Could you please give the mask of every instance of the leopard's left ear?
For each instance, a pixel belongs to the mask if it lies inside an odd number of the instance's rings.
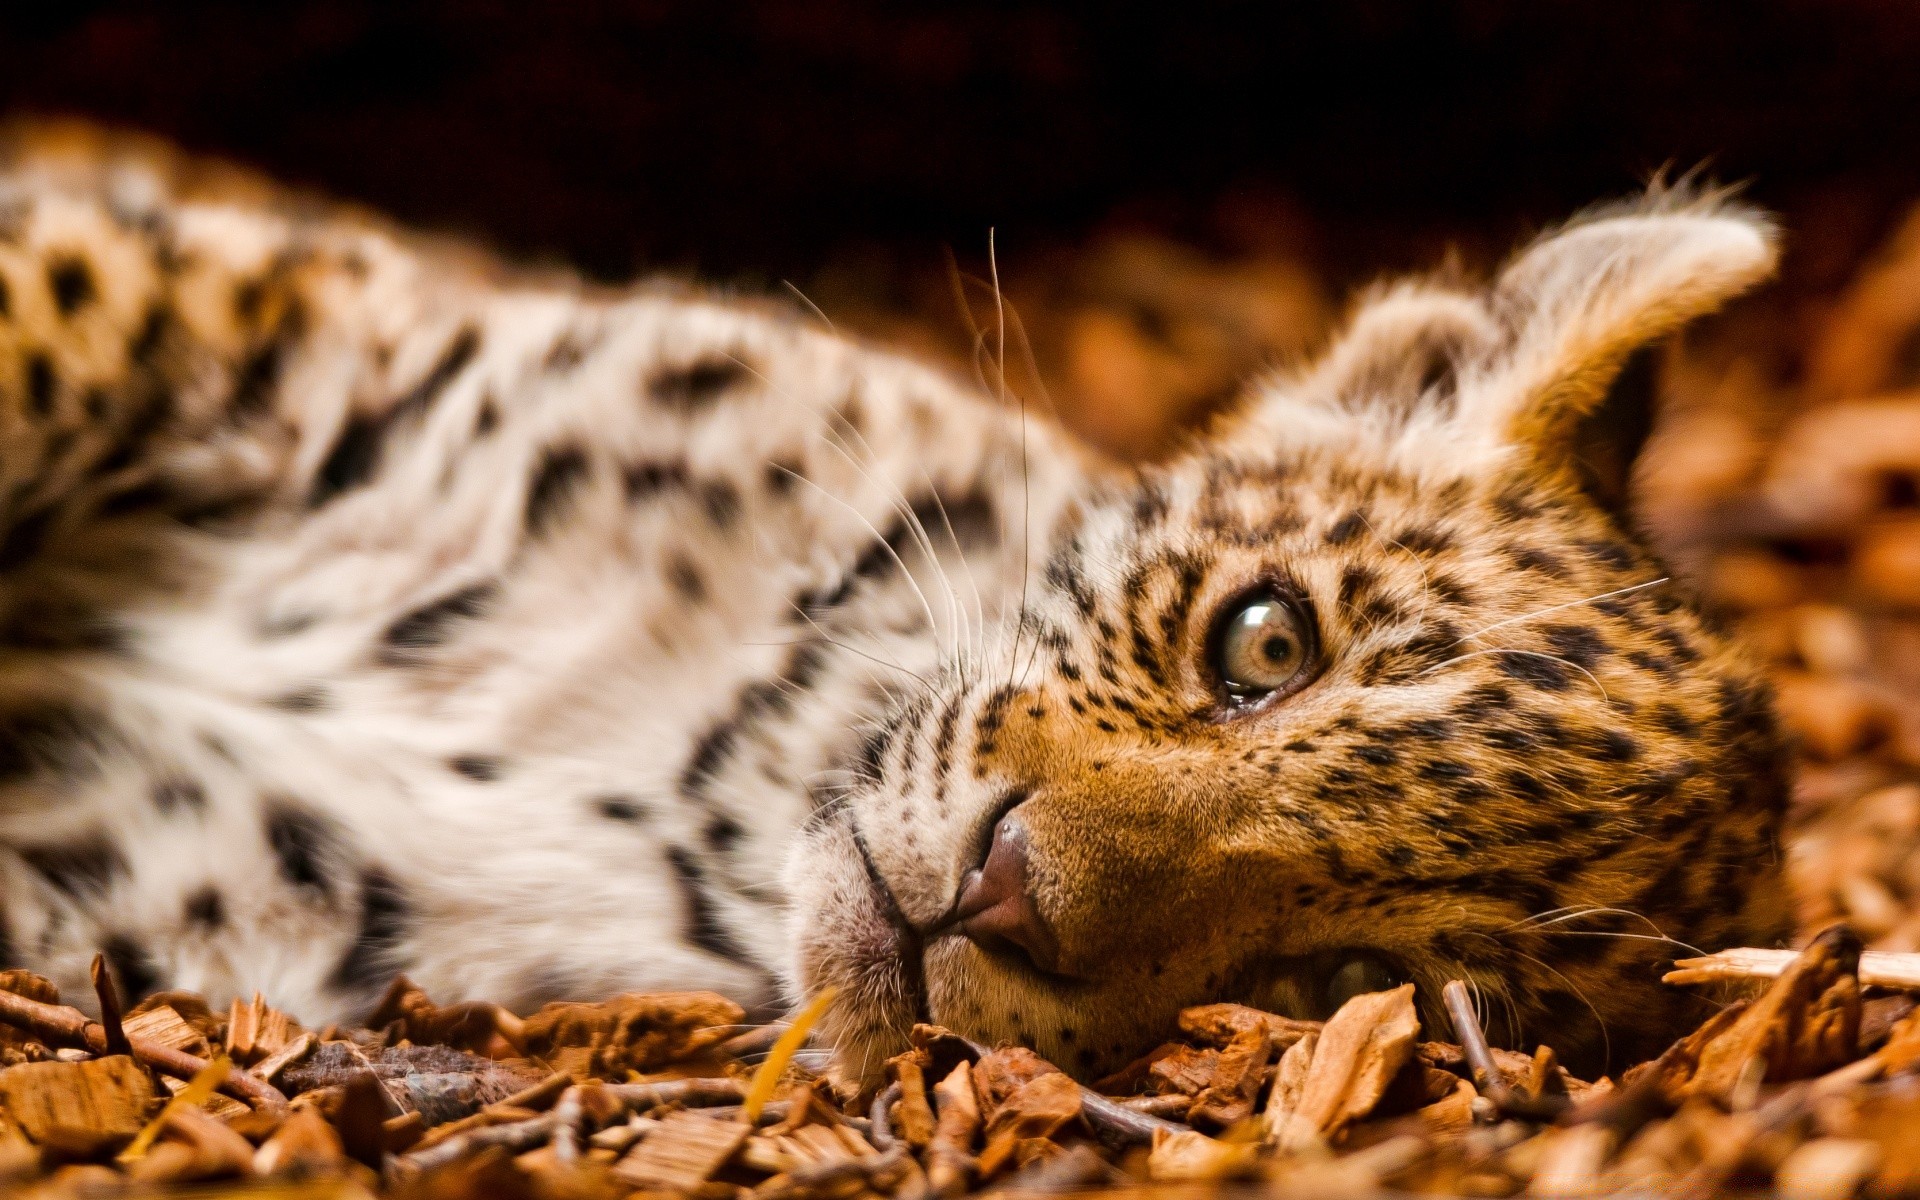
[[[1767,216],[1713,196],[1683,195],[1657,189],[1631,205],[1598,211],[1538,240],[1505,268],[1486,298],[1490,312],[1505,329],[1503,343],[1473,387],[1461,389],[1461,417],[1503,442],[1556,453],[1580,422],[1600,404],[1632,351],[1712,310],[1771,274],[1777,259],[1777,231]]]

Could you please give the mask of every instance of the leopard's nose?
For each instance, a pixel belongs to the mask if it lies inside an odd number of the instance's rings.
[[[1056,972],[1060,952],[1055,936],[1032,899],[1029,876],[1029,830],[1017,811],[1006,814],[996,826],[984,863],[964,876],[953,915],[958,931],[986,950],[1004,950],[1011,946],[1021,949],[1039,971]]]

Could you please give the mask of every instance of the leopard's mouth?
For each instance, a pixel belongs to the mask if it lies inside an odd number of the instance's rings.
[[[890,928],[895,940],[895,955],[900,977],[897,982],[913,998],[914,1020],[921,1022],[929,1021],[924,973],[925,938],[908,917],[875,862],[866,838],[855,819],[850,818],[847,823],[849,837],[860,861],[875,911]]]

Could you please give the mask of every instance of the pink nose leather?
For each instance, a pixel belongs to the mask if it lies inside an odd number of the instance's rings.
[[[1003,950],[1010,945],[1023,950],[1035,967],[1046,972],[1055,972],[1058,964],[1058,943],[1030,896],[1028,873],[1028,830],[1018,814],[1010,813],[997,824],[984,864],[964,877],[954,913],[958,931],[986,950]]]

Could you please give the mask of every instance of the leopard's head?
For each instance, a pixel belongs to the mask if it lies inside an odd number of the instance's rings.
[[[1322,1017],[1349,995],[1411,980],[1428,1014],[1450,978],[1476,986],[1497,1041],[1550,1044],[1585,1070],[1647,1051],[1693,1014],[1659,981],[1660,964],[1685,948],[1774,941],[1786,928],[1777,846],[1785,788],[1765,683],[1606,501],[1579,436],[1633,352],[1768,274],[1776,256],[1766,220],[1721,202],[1666,193],[1581,219],[1526,248],[1486,287],[1407,282],[1373,292],[1317,365],[1258,387],[1244,409],[1171,462],[1087,496],[1060,525],[996,651],[956,661],[893,707],[867,748],[863,782],[808,828],[790,869],[799,989],[839,988],[824,1028],[848,1074],[869,1078],[915,1020],[932,1020],[982,1040],[1022,1042],[1084,1078],[1111,1071],[1165,1038],[1182,1006],[1228,999],[1299,1017]]]

